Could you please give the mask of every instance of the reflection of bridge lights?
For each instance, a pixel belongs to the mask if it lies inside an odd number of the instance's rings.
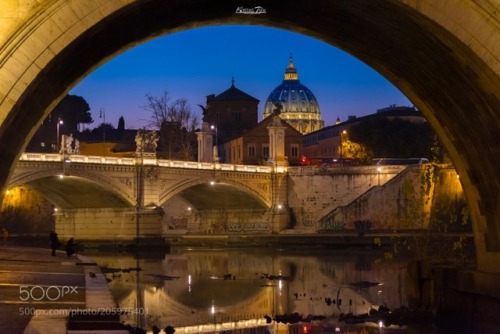
[[[283,285],[282,280],[279,280],[278,283],[278,287],[280,291],[281,292]]]
[[[188,275],[188,292],[191,292],[191,284],[192,280],[191,275]]]

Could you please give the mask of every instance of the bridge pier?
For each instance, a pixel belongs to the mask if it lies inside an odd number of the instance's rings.
[[[119,244],[124,243],[128,243],[139,238],[159,238],[162,234],[162,217],[156,210],[143,210],[138,212],[132,208],[95,208],[93,209],[77,209],[63,210],[56,215],[55,224],[55,228],[60,237],[64,240],[72,237],[79,241],[87,240],[90,241],[104,241]]]

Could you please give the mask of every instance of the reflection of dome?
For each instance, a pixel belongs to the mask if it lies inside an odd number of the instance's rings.
[[[324,123],[321,117],[319,105],[315,96],[309,89],[298,80],[298,74],[293,62],[292,56],[290,57],[288,65],[285,72],[283,83],[274,89],[269,96],[264,107],[264,118],[272,114],[274,109],[276,109],[276,104],[280,103],[282,107],[280,117],[303,134],[306,134],[317,130],[323,127]]]

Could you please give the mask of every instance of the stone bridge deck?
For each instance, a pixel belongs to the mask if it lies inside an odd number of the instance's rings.
[[[58,209],[58,219],[71,225],[68,234],[73,235],[78,221],[86,221],[93,224],[87,226],[86,231],[98,229],[105,235],[131,236],[137,234],[132,217],[138,214],[149,217],[150,223],[159,225],[152,220],[159,219],[162,226],[151,229],[143,228],[144,233],[160,235],[165,228],[194,233],[258,233],[279,232],[289,228],[306,233],[314,233],[320,229],[319,222],[337,208],[348,205],[370,189],[380,188],[404,170],[407,166],[383,166],[382,170],[374,166],[366,166],[334,168],[300,167],[281,167],[277,169],[267,166],[241,165],[187,161],[163,160],[147,155],[141,158],[25,153],[21,157],[9,183],[10,187],[25,185],[41,193]],[[152,213],[158,214],[160,218],[153,218]]]

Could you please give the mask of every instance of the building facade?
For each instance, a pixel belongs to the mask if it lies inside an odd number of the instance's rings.
[[[238,136],[256,126],[258,121],[258,106],[259,100],[236,88],[233,79],[230,88],[218,95],[213,94],[206,96],[206,106],[204,112],[204,121],[208,123],[213,129],[216,143],[219,146],[225,142]]]
[[[392,105],[386,108],[378,109],[376,113],[361,117],[349,116],[347,120],[342,122],[338,119],[335,125],[325,127],[319,130],[306,135],[304,137],[303,155],[307,158],[308,163],[313,164],[319,164],[327,162],[349,158],[344,150],[342,149],[349,140],[349,129],[360,122],[369,118],[376,117],[383,117],[389,119],[400,119],[412,122],[419,123],[427,122],[419,110],[411,107]]]
[[[270,115],[252,129],[246,132],[241,136],[226,142],[222,145],[223,154],[225,158],[225,162],[236,164],[261,165],[267,165],[270,154],[270,140],[268,127],[273,120],[274,115]],[[283,121],[281,125],[285,127],[285,156],[289,165],[299,165],[301,160],[303,135],[289,124]]]

